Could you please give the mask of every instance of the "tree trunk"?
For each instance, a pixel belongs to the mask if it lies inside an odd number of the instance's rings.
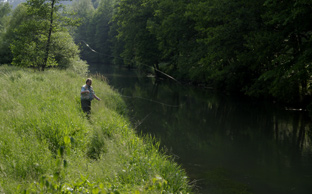
[[[44,71],[44,70],[47,65],[48,55],[49,57],[50,45],[51,37],[53,25],[53,14],[54,10],[55,0],[51,0],[51,8],[50,21],[50,25],[48,34],[48,38],[46,47],[46,51],[43,65],[42,66],[42,71]]]

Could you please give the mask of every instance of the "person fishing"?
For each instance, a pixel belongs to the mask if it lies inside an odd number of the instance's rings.
[[[81,106],[84,113],[87,113],[88,116],[91,112],[91,102],[94,98],[98,100],[98,101],[102,100],[100,98],[96,96],[92,86],[91,87],[92,81],[91,77],[86,80],[86,84],[82,86],[81,91]]]

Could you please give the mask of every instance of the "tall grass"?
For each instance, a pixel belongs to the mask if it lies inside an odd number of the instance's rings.
[[[91,118],[87,119],[80,108],[80,89],[86,80],[72,72],[66,71],[51,70],[44,72],[34,72],[30,70],[0,65],[0,193],[129,193],[187,193],[191,191],[185,173],[171,158],[159,152],[159,144],[149,137],[138,137],[125,117],[126,107],[120,96],[116,93],[101,79],[94,78],[93,86],[97,94],[103,101],[93,101]]]

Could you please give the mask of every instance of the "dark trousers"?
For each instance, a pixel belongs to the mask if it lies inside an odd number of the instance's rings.
[[[81,106],[84,113],[90,114],[91,112],[91,101],[89,100],[81,100]]]

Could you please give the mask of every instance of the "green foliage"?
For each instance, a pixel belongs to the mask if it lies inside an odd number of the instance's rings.
[[[110,64],[112,60],[112,39],[114,38],[111,32],[111,28],[113,24],[112,19],[113,13],[115,9],[115,1],[109,0],[103,0],[95,2],[88,0],[78,0],[73,2],[71,9],[77,13],[76,17],[81,19],[82,23],[79,27],[74,30],[74,38],[77,43],[81,45],[82,50],[81,55],[83,59],[94,62],[100,62],[106,64]]]
[[[159,52],[156,37],[148,31],[148,22],[153,16],[153,10],[151,6],[153,4],[148,1],[143,0],[135,1],[122,0],[118,5],[119,5],[117,13],[115,14],[114,21],[117,21],[118,28],[117,29],[118,33],[118,37],[124,44],[123,48],[124,48],[123,52],[119,54],[124,59],[124,63],[129,66],[135,65],[141,67],[142,70],[147,66],[151,66],[158,69],[159,57]]]
[[[260,32],[254,33],[248,37],[248,48],[250,48],[249,55],[254,56],[256,64],[253,65],[255,70],[258,71],[258,77],[255,77],[255,83],[247,90],[248,94],[259,94],[263,93],[274,97],[282,101],[292,103],[299,102],[303,102],[307,96],[311,96],[310,83],[311,75],[311,34],[310,36],[311,27],[308,23],[309,13],[312,11],[310,2],[306,1],[292,2],[280,2],[273,0],[267,0],[264,5],[266,9],[262,16],[265,26]]]
[[[88,68],[89,66],[86,61],[81,60],[80,58],[76,56],[75,58],[71,58],[69,62],[68,70],[75,73],[76,74],[83,76],[84,76],[88,75],[89,71]]]
[[[63,68],[67,68],[70,66],[70,62],[71,60],[79,57],[79,51],[78,46],[74,43],[73,39],[68,32],[57,32],[52,35],[51,40],[51,51],[50,49],[51,54],[56,62],[57,62],[59,67]]]
[[[0,2],[0,64],[6,63],[10,62],[10,53],[8,48],[9,44],[5,36],[6,34],[6,29],[8,25],[8,22],[10,18],[9,14],[11,13],[11,8],[8,2],[6,3]]]
[[[153,9],[153,17],[149,19],[147,28],[149,29],[150,33],[156,36],[158,49],[162,54],[158,57],[162,60],[159,62],[163,62],[167,65],[163,68],[176,77],[187,80],[191,78],[188,74],[191,67],[189,64],[193,64],[195,62],[194,59],[193,54],[199,51],[197,48],[199,45],[196,41],[194,37],[196,33],[194,29],[194,21],[186,16],[186,9],[188,2],[184,0],[180,0],[178,1],[152,1],[151,5]],[[190,48],[194,48],[194,50],[188,49]]]
[[[219,90],[230,92],[240,92],[251,96],[272,98],[289,103],[303,103],[311,97],[311,60],[312,56],[311,43],[311,2],[306,0],[281,2],[276,0],[254,0],[250,1],[244,0],[235,1],[227,0],[214,0],[210,1],[200,0],[155,1],[137,0],[133,1],[123,0],[102,0],[94,11],[93,16],[86,19],[84,23],[87,29],[81,29],[81,33],[77,33],[76,38],[85,35],[90,46],[98,53],[91,51],[89,47],[84,48],[84,57],[88,60],[107,63],[112,62],[118,65],[124,64],[130,67],[137,67],[141,70],[150,71],[151,67],[161,70],[178,79],[199,84],[209,85]],[[81,17],[87,14],[82,13]]]
[[[85,41],[89,43],[91,35],[92,30],[90,28],[94,27],[88,23],[90,22],[90,21],[94,12],[94,8],[92,4],[91,0],[74,0],[70,8],[70,10],[71,10],[77,14],[73,15],[73,17],[77,19],[81,20],[81,25],[73,29],[73,35],[76,43],[83,46],[84,42]],[[90,54],[88,48],[84,49],[82,49],[81,56],[84,58]]]
[[[43,72],[34,72],[28,69],[23,69],[16,67],[0,66],[0,83],[5,84],[0,90],[0,134],[0,190],[4,193],[94,193],[186,193],[190,191],[184,171],[167,156],[159,152],[159,145],[152,139],[147,137],[143,140],[137,136],[124,115],[126,107],[120,96],[115,92],[111,90],[101,77],[94,77],[94,87],[97,94],[102,100],[98,102],[92,102],[92,114],[90,119],[86,118],[80,107],[80,89],[86,80],[69,71],[50,70]]]
[[[11,11],[11,7],[10,7],[9,3],[5,2],[7,3],[0,2],[0,34],[3,33],[4,29],[4,27],[6,24],[7,19],[8,15]]]
[[[60,11],[64,11],[64,9],[58,0],[44,1],[46,0],[30,0],[26,3],[21,5],[23,12],[21,13],[15,13],[20,19],[13,19],[16,22],[12,21],[13,25],[11,28],[14,35],[11,40],[11,46],[10,46],[13,57],[12,64],[18,66],[38,68],[39,70],[43,70],[47,67],[59,66],[59,67],[64,68],[68,67],[71,59],[76,58],[79,54],[78,48],[74,43],[72,39],[63,25],[75,25],[75,20],[68,20]]]
[[[10,25],[6,25],[6,32],[0,35],[0,39],[2,39],[0,46],[0,54],[1,56],[0,63],[11,63],[13,59],[13,64],[20,66],[24,66],[37,67],[44,62],[44,58],[46,49],[44,42],[47,42],[47,36],[42,35],[40,29],[37,25],[36,21],[30,20],[30,17],[27,13],[27,7],[25,4],[21,4],[15,8],[9,20]],[[78,74],[85,76],[88,71],[88,66],[86,62],[82,61],[79,57],[80,52],[77,45],[75,45],[73,39],[69,34],[66,29],[61,26],[69,21],[63,19],[59,21],[59,30],[52,34],[49,53],[51,57],[50,56],[48,66],[56,66],[59,68],[64,69],[68,68]],[[36,28],[38,33],[37,37],[33,36],[35,30]],[[10,48],[11,43],[11,49],[15,55],[14,61]]]
[[[93,33],[92,40],[93,44],[97,50],[100,54],[97,55],[97,57],[96,61],[99,61],[105,64],[110,64],[112,59],[111,54],[111,49],[112,45],[111,40],[110,42],[111,37],[109,33],[110,32],[111,24],[110,22],[112,18],[113,12],[113,2],[109,0],[101,0],[99,4],[97,9],[94,14],[92,19],[92,23],[96,25],[95,30]]]

